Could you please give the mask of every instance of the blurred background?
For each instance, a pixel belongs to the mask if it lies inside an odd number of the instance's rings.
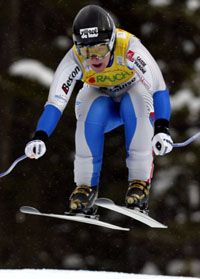
[[[18,212],[21,205],[30,205],[46,212],[62,213],[67,209],[69,196],[74,188],[73,177],[74,140],[75,125],[74,100],[82,84],[78,82],[68,105],[56,130],[49,140],[47,153],[39,161],[27,159],[19,164],[10,175],[0,179],[0,268],[50,268],[116,271],[132,273],[175,275],[200,276],[200,139],[185,148],[174,149],[172,153],[164,157],[157,157],[155,161],[155,170],[150,202],[150,215],[170,227],[165,230],[151,229],[118,214],[112,214],[105,210],[100,211],[103,219],[119,225],[134,227],[131,232],[117,232],[77,223],[25,215]],[[72,0],[8,0],[0,2],[0,138],[0,172],[6,170],[15,159],[23,154],[25,145],[32,136],[48,95],[48,91],[55,69],[72,44],[71,35],[71,27],[75,16],[82,7],[88,4],[98,4],[111,12],[118,26],[136,35],[153,55],[160,67],[170,91],[172,108],[171,131],[174,142],[182,142],[200,130],[200,0],[102,0],[96,1]],[[125,164],[124,132],[122,127],[106,135],[103,168],[99,196],[113,199],[119,204],[124,202],[124,198],[127,188],[127,170]]]

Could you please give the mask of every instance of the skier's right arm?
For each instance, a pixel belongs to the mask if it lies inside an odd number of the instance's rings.
[[[67,104],[71,96],[74,87],[77,80],[81,79],[82,73],[80,66],[76,61],[73,53],[71,49],[65,56],[59,65],[56,71],[50,88],[49,95],[48,99],[46,103],[43,111],[37,124],[35,134],[31,141],[28,142],[25,148],[25,153],[27,157],[37,159],[42,156],[43,156],[46,151],[46,143],[49,137],[53,132],[56,127]]]

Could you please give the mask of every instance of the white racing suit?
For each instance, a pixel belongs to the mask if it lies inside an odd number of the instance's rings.
[[[133,71],[131,78],[124,82],[119,82],[113,86],[94,86],[84,81],[83,87],[79,92],[76,99],[75,110],[77,120],[75,144],[74,178],[77,185],[97,186],[99,182],[102,163],[104,144],[104,134],[123,124],[124,126],[127,156],[126,162],[128,170],[128,181],[136,179],[150,182],[152,176],[153,166],[153,154],[151,141],[154,133],[153,124],[154,119],[170,119],[170,108],[169,95],[159,67],[151,55],[138,39],[132,35],[128,41],[126,52],[123,63],[121,57],[117,57],[117,61]],[[43,130],[50,137],[62,113],[65,108],[72,93],[76,81],[84,78],[84,70],[87,74],[88,67],[86,62],[81,62],[73,48],[64,57],[57,69],[50,90],[49,97],[37,126],[37,131]],[[108,67],[112,66],[112,60],[116,52],[114,52]],[[123,75],[118,75],[114,76],[119,80]]]

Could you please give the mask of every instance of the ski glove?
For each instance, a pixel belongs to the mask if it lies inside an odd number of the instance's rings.
[[[37,159],[44,155],[46,151],[46,147],[45,143],[41,140],[33,140],[29,142],[28,142],[25,148],[25,152],[26,156],[32,159]]]
[[[170,135],[163,133],[157,133],[153,138],[152,142],[153,150],[156,156],[157,155],[164,155],[172,151],[173,147],[173,142]]]
[[[173,141],[170,135],[169,130],[169,121],[165,119],[160,119],[156,120],[154,125],[155,129],[154,136],[152,140],[152,145],[155,155],[164,155],[172,151],[173,147]]]

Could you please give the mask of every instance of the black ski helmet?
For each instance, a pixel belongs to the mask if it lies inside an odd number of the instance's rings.
[[[73,28],[73,40],[78,49],[80,46],[88,46],[97,44],[102,43],[107,43],[111,52],[115,41],[115,25],[113,20],[109,13],[102,8],[96,5],[87,5],[79,11],[77,15],[74,20],[72,30]]]

